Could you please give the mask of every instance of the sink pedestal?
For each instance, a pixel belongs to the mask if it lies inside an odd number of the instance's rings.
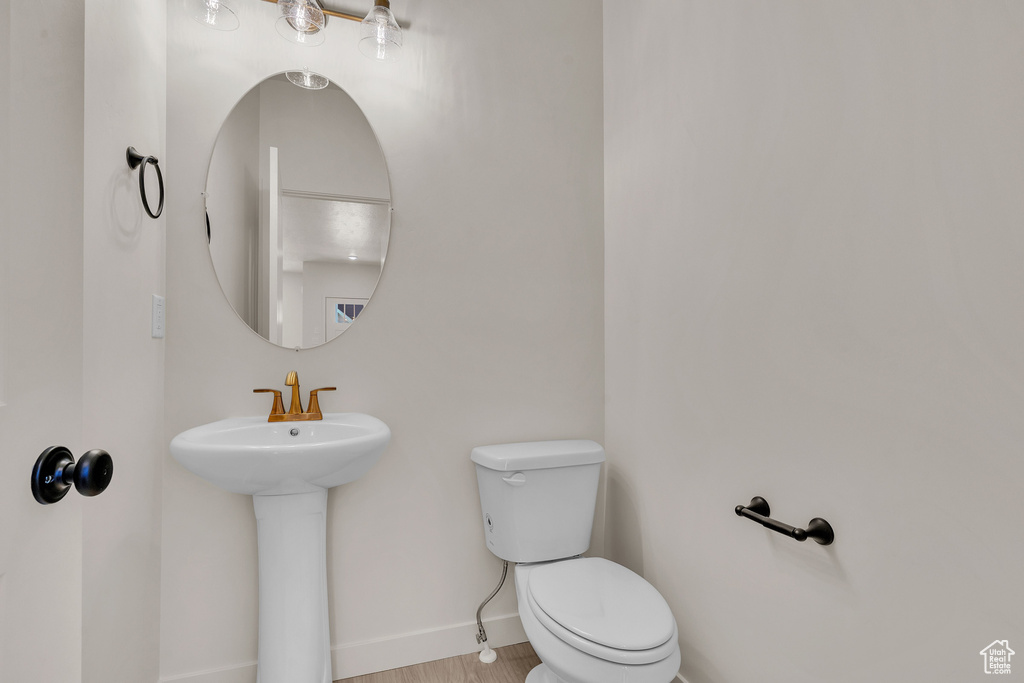
[[[332,683],[332,676],[328,613],[326,567],[326,524],[327,490],[320,488],[313,492],[282,495],[253,495],[257,524],[259,576],[259,619],[257,683]]]
[[[258,683],[332,683],[332,674],[328,615],[326,564],[326,517],[327,489],[349,483],[365,475],[379,459],[390,439],[391,431],[381,420],[361,413],[331,413],[316,421],[270,422],[267,417],[233,417],[189,429],[172,438],[170,449],[175,459],[187,469],[229,492],[253,495],[258,537],[259,602]]]

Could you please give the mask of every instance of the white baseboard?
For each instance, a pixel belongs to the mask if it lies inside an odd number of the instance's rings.
[[[332,648],[332,666],[335,679],[342,679],[475,652],[481,649],[476,642],[477,627],[475,620],[451,626],[414,632],[385,638],[340,645]],[[517,613],[484,620],[490,647],[494,648],[528,641]]]
[[[477,627],[475,620],[450,626],[407,633],[389,637],[339,645],[332,648],[332,672],[335,680],[393,669],[479,651],[480,647],[476,642]],[[256,675],[256,661],[242,664],[161,678],[159,683],[254,683]],[[490,647],[494,648],[528,641],[517,613],[484,619]]]
[[[256,679],[257,662],[253,661],[247,663],[166,677],[160,677],[160,683],[253,683]]]

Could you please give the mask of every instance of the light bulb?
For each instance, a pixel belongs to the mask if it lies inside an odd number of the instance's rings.
[[[361,23],[361,38],[359,42],[359,49],[365,56],[384,61],[394,61],[401,52],[402,44],[402,32],[390,8],[389,0],[375,0],[375,5],[367,16]]]
[[[313,0],[281,0],[278,4],[282,14],[275,24],[279,34],[290,42],[305,46],[317,46],[324,42],[324,29],[326,22],[325,14]]]

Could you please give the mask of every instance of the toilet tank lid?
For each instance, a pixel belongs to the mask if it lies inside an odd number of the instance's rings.
[[[475,447],[471,453],[471,460],[482,467],[499,471],[516,471],[562,467],[600,463],[605,461],[604,449],[600,444],[589,440],[555,440],[545,441],[503,444]]]

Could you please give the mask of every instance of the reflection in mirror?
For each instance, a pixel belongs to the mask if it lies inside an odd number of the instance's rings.
[[[238,103],[222,126],[214,148],[205,190],[209,249],[221,288],[237,314],[252,329],[271,342],[289,348],[308,348],[329,341],[349,327],[370,299],[384,265],[389,239],[391,206],[388,173],[381,148],[365,116],[352,99],[334,83],[322,90],[301,89],[279,75],[261,82]]]

